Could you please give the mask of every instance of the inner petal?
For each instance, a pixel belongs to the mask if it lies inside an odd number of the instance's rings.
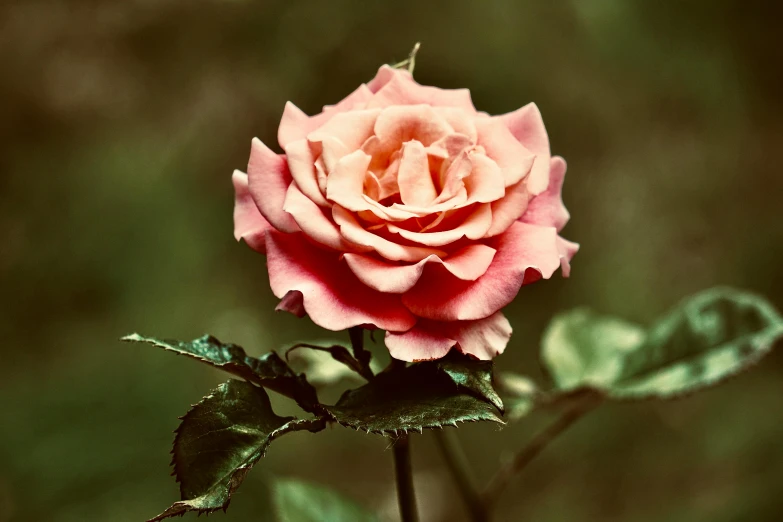
[[[426,206],[435,200],[438,195],[429,170],[429,161],[423,144],[416,140],[404,142],[397,179],[401,198],[404,204],[415,206]]]

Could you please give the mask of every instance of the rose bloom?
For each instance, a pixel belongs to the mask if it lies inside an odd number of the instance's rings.
[[[551,157],[547,133],[537,107],[532,103],[500,117],[476,111],[467,89],[448,90],[417,84],[409,72],[382,66],[373,80],[359,87],[343,100],[311,118],[289,102],[285,107],[277,138],[285,154],[277,154],[257,139],[253,139],[247,174],[237,171],[233,175],[236,198],[234,214],[235,236],[266,256],[272,291],[281,301],[277,308],[308,317],[323,328],[338,331],[357,326],[387,330],[385,342],[393,358],[408,361],[440,359],[453,348],[484,361],[502,353],[511,335],[511,326],[500,310],[512,301],[522,286],[550,276],[559,268],[568,277],[569,262],[579,247],[557,235],[570,217],[560,198],[566,165],[561,157]]]

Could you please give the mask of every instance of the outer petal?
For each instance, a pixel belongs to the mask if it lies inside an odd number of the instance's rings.
[[[417,282],[421,276],[427,263],[440,263],[447,270],[457,278],[463,280],[475,280],[482,276],[489,267],[496,252],[492,247],[478,244],[468,246],[449,256],[444,260],[437,256],[431,255],[412,265],[404,265],[394,264],[365,255],[348,253],[344,257],[350,269],[364,284],[376,290],[387,293],[403,293],[411,289]]]
[[[456,345],[459,350],[482,360],[490,360],[504,351],[512,332],[509,322],[501,312],[498,312],[482,320],[470,321],[441,322],[421,320],[410,330],[402,333],[387,332],[385,342],[393,358],[408,361],[417,361],[438,359],[444,356]]]
[[[308,134],[307,139],[311,142],[319,142],[329,137],[336,138],[344,144],[349,151],[357,150],[373,133],[375,123],[381,111],[377,109],[369,110],[358,110],[336,114],[327,122],[316,130]]]
[[[307,140],[303,139],[291,142],[285,147],[286,154],[289,170],[293,179],[304,194],[315,203],[328,208],[329,204],[323,195],[318,183],[315,163],[316,159]]]
[[[534,164],[535,155],[516,139],[501,121],[494,118],[477,118],[476,123],[478,134],[478,144],[484,147],[487,155],[496,162],[503,172],[506,186],[512,186],[527,176]],[[546,161],[548,165],[548,155]]]
[[[285,157],[274,153],[259,140],[254,137],[251,147],[251,153],[248,166],[248,178],[249,190],[261,213],[271,225],[280,231],[290,233],[298,231],[299,227],[290,215],[282,210],[288,187],[292,181]]]
[[[426,104],[434,106],[443,106],[458,107],[473,114],[477,113],[471,99],[469,89],[442,89],[435,87],[421,85],[415,82],[410,75],[405,73],[395,72],[389,81],[380,88],[372,99],[367,103],[367,107],[386,107],[394,105],[405,105]]]
[[[265,235],[267,230],[272,228],[268,221],[262,216],[250,194],[248,186],[248,175],[236,169],[231,177],[235,191],[234,224],[234,235],[236,240],[244,239],[251,248],[265,254]]]
[[[281,234],[271,230],[266,236],[268,269],[272,291],[278,297],[286,300],[281,305],[290,310],[296,302],[296,294],[288,295],[292,292],[301,292],[301,304],[314,323],[326,329],[337,331],[360,325],[369,325],[386,330],[403,331],[410,329],[417,320],[401,303],[399,296],[377,292],[359,283],[345,264],[341,263],[337,255],[326,252],[312,245],[299,234]]]
[[[439,266],[428,267],[427,271],[416,286],[402,296],[403,303],[417,316],[441,321],[472,320],[488,317],[511,302],[523,284],[540,277],[549,278],[560,265],[560,253],[557,243],[557,235],[554,227],[544,227],[516,222],[499,238],[495,258],[486,273],[476,281],[468,282],[459,280]]]
[[[570,277],[570,262],[573,257],[579,250],[579,244],[571,242],[560,237],[558,237],[558,248],[560,255],[561,271],[564,277]]]
[[[562,201],[561,192],[566,170],[566,164],[562,157],[557,156],[552,158],[550,171],[549,184],[546,190],[531,200],[526,211],[521,218],[523,222],[545,226],[554,226],[559,232],[568,221],[570,216]]]
[[[526,180],[522,180],[515,185],[507,188],[505,196],[491,204],[492,212],[492,224],[485,237],[492,237],[500,234],[504,232],[525,213],[527,208],[530,197],[526,184]]]
[[[503,122],[516,139],[537,156],[531,171],[528,182],[528,188],[533,195],[538,194],[544,191],[548,185],[550,150],[549,139],[539,109],[533,102],[515,111],[492,118]]]

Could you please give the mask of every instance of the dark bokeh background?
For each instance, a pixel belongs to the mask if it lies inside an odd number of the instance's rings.
[[[783,145],[781,12],[774,1],[650,2],[645,0],[479,1],[410,1],[5,0],[0,7],[0,340],[0,521],[137,521],[160,511],[177,497],[177,487],[168,475],[169,445],[176,418],[223,377],[188,360],[115,341],[129,331],[189,339],[209,332],[260,353],[300,339],[341,339],[302,320],[274,313],[263,257],[233,240],[231,171],[245,166],[252,136],[274,144],[277,124],[287,99],[310,113],[343,97],[384,63],[403,59],[415,40],[423,41],[415,75],[421,83],[470,88],[479,109],[501,114],[534,100],[544,115],[554,151],[570,162],[564,197],[573,217],[564,235],[583,244],[569,281],[558,278],[526,288],[508,312],[516,333],[497,365],[541,377],[534,356],[543,327],[556,310],[583,304],[645,323],[688,293],[719,283],[755,289],[783,308],[783,175],[780,157]],[[584,420],[530,467],[503,499],[501,521],[783,521],[783,353],[773,353],[762,365],[716,389],[674,402],[607,405]],[[299,433],[278,440],[218,521],[269,521],[263,481],[275,474],[300,477],[330,484],[395,520],[390,454],[384,439],[336,427],[316,436]],[[548,419],[538,416],[503,430],[477,424],[460,429],[480,480],[486,480],[499,461]],[[429,435],[415,437],[415,460],[425,521],[444,517],[457,502]]]

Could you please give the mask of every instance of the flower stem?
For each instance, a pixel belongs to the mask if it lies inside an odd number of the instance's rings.
[[[399,508],[402,522],[418,522],[419,520],[416,505],[416,501],[413,480],[411,461],[409,436],[404,434],[399,436],[395,439],[393,444],[394,462]]]
[[[564,414],[544,430],[537,435],[491,478],[482,495],[483,505],[490,509],[496,502],[500,494],[509,484],[516,474],[520,472],[536,457],[559,435],[565,431],[584,415],[599,405],[601,401],[600,397],[594,394],[589,394],[586,398]]]
[[[460,443],[456,432],[446,429],[433,431],[438,446],[464,502],[469,511],[471,522],[485,522],[489,520],[488,515],[473,479],[473,474],[466,456]]]
[[[349,330],[349,336],[354,357],[358,362],[362,370],[360,373],[366,378],[370,380],[373,373],[370,368],[370,364],[372,353],[364,348],[364,329],[360,327],[351,327]]]

